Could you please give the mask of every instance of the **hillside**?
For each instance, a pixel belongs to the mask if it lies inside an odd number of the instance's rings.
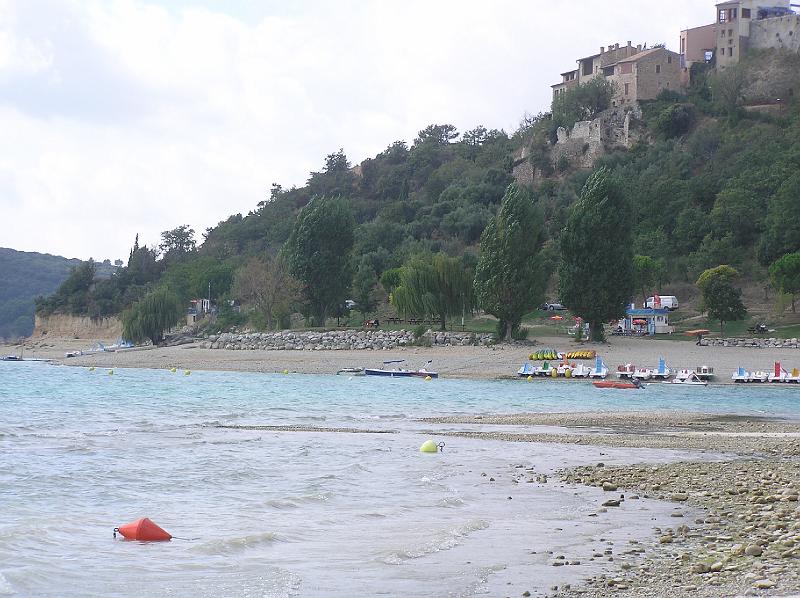
[[[626,112],[626,145],[609,143],[578,159],[560,152],[556,140],[582,119],[595,119],[603,126],[609,123],[610,92],[605,85],[592,85],[585,105],[565,94],[551,113],[525,118],[513,135],[479,126],[462,134],[451,125],[431,125],[420,131],[412,144],[397,140],[376,156],[353,166],[342,149],[329,155],[320,171],[310,173],[306,186],[286,189],[274,183],[269,196],[246,215],[236,214],[205,232],[203,243],[196,248],[189,226],[163,233],[164,241],[159,249],[134,246],[128,266],[108,282],[91,289],[84,280],[81,301],[71,301],[69,288],[40,305],[45,312],[71,311],[83,315],[106,315],[120,311],[157,286],[168,286],[183,302],[194,297],[231,298],[235,274],[250,257],[277,256],[291,235],[299,211],[315,197],[344,198],[354,218],[353,272],[362,273],[385,306],[388,293],[376,282],[381,275],[422,253],[441,253],[459,258],[465,270],[476,266],[479,239],[512,180],[529,185],[545,219],[544,271],[554,273],[559,262],[559,235],[592,167],[604,166],[619,180],[632,209],[633,235],[634,253],[654,259],[659,269],[652,290],[681,289],[684,299],[701,271],[720,264],[732,264],[744,275],[740,286],[763,290],[768,282],[767,266],[781,255],[800,249],[800,215],[797,208],[800,185],[800,116],[794,90],[800,90],[800,72],[797,55],[761,51],[721,76],[698,69],[686,94],[669,91]],[[791,100],[768,103],[776,92]],[[258,328],[265,323],[256,319],[250,323]],[[307,313],[299,301],[294,310]]]
[[[36,297],[53,293],[70,274],[71,269],[81,264],[80,260],[32,252],[23,252],[0,247],[0,339],[11,339],[32,334],[34,324],[34,303]],[[99,264],[97,276],[108,278],[114,268],[109,264]]]

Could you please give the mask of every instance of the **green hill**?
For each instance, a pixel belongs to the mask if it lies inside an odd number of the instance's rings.
[[[53,293],[67,279],[71,270],[81,264],[80,260],[33,252],[23,252],[0,247],[0,339],[11,339],[32,334],[34,324],[34,306],[36,297]],[[114,268],[109,264],[100,264],[98,268],[98,276],[108,278]]]
[[[42,310],[105,315],[126,308],[154,286],[169,286],[183,301],[193,297],[231,298],[235,273],[252,257],[276,256],[286,247],[299,213],[314,197],[343,198],[355,219],[353,257],[356,286],[380,294],[379,301],[386,303],[388,287],[376,286],[377,278],[422,253],[441,253],[460,258],[465,269],[476,265],[480,235],[494,214],[521,160],[538,173],[531,188],[545,220],[544,270],[554,272],[559,264],[559,237],[567,216],[591,170],[554,157],[555,127],[573,125],[579,115],[592,118],[610,104],[607,86],[597,85],[591,91],[591,109],[562,99],[553,112],[526,119],[512,135],[480,126],[460,134],[452,125],[431,125],[420,131],[413,143],[394,141],[381,153],[353,167],[342,149],[329,155],[320,171],[310,173],[306,186],[288,189],[274,183],[269,196],[246,215],[236,214],[204,232],[204,241],[197,249],[188,226],[165,232],[160,251],[135,245],[128,265],[110,280],[94,286],[76,279],[64,291],[39,305]],[[698,70],[686,95],[665,91],[657,100],[642,104],[641,116],[630,121],[638,142],[627,151],[608,146],[592,166],[605,166],[620,181],[634,213],[619,220],[631,222],[634,253],[653,258],[659,265],[657,286],[691,285],[704,269],[725,263],[736,266],[748,284],[767,280],[767,266],[780,256],[800,249],[800,113],[794,91],[800,91],[800,72],[796,55],[760,52],[720,77]],[[771,89],[764,73],[780,73],[779,88]],[[775,92],[790,100],[763,106]],[[302,300],[294,306],[303,312]]]

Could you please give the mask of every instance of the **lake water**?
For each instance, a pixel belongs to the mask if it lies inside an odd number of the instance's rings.
[[[526,481],[537,475],[580,463],[662,461],[677,457],[669,452],[481,441],[448,437],[442,454],[421,454],[418,449],[430,428],[415,419],[436,415],[551,411],[676,409],[800,417],[800,388],[744,387],[677,388],[651,384],[644,392],[605,392],[581,383],[436,381],[210,372],[178,372],[126,369],[113,372],[33,363],[0,363],[0,595],[25,596],[413,596],[542,595],[548,587],[598,572],[610,564],[590,558],[609,541],[624,543],[630,538],[651,538],[653,525],[670,525],[671,506],[652,501],[626,501],[625,508],[590,517],[605,498],[599,490]],[[150,544],[113,540],[112,528],[146,515],[181,540]],[[229,425],[295,425],[383,430],[392,434],[264,431],[219,427]],[[563,554],[582,565],[552,568],[553,556]]]

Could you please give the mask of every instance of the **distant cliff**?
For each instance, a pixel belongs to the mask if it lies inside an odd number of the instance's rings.
[[[7,248],[0,248],[0,339],[8,339],[31,335],[34,329],[34,301],[37,296],[52,294],[68,276],[72,268],[80,264],[81,260],[33,252],[22,252]],[[109,264],[99,263],[97,270],[98,277],[108,278],[115,268]]]
[[[122,336],[122,323],[117,317],[99,318],[93,318],[60,314],[54,314],[49,316],[35,316],[35,327],[32,336],[38,338],[44,337],[57,338],[75,338],[93,340],[114,340]]]

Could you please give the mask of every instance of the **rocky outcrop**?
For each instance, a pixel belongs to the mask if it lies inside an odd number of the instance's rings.
[[[288,331],[238,334],[234,333],[225,333],[210,336],[201,344],[204,348],[234,350],[385,350],[418,344],[436,346],[457,346],[486,345],[492,342],[492,334],[475,335],[471,333],[439,332],[427,331],[416,344],[413,334],[409,331],[353,330],[336,330],[324,332],[298,332]]]
[[[700,342],[701,346],[726,347],[740,347],[763,348],[798,348],[798,338],[785,339],[771,338],[705,338]]]
[[[122,334],[122,321],[116,317],[92,318],[85,316],[76,316],[64,314],[53,314],[48,316],[36,316],[34,331],[31,338],[47,337],[98,340],[118,339]]]

